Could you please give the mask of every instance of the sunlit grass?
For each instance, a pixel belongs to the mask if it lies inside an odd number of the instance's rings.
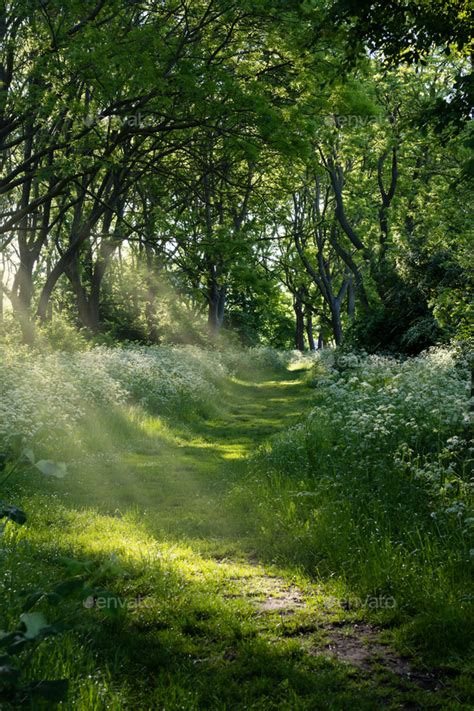
[[[332,503],[327,492],[318,491],[317,498],[295,496],[315,484],[298,470],[306,451],[286,451],[285,474],[279,473],[276,459],[271,459],[272,478],[255,477],[255,464],[248,461],[266,439],[300,421],[314,400],[303,371],[227,381],[217,413],[208,419],[152,416],[139,406],[98,408],[94,405],[66,445],[62,442],[48,454],[69,460],[69,475],[63,480],[44,480],[26,472],[16,481],[15,499],[29,514],[25,528],[9,527],[3,565],[14,573],[4,586],[5,595],[0,605],[4,622],[13,623],[20,611],[13,590],[48,585],[64,576],[63,557],[91,561],[104,568],[99,582],[118,599],[146,601],[111,618],[97,609],[80,609],[75,631],[46,643],[38,653],[31,672],[42,678],[66,677],[73,680],[68,709],[163,709],[326,708],[328,697],[334,709],[400,707],[401,700],[430,708],[431,697],[418,689],[400,691],[396,680],[367,679],[342,663],[323,655],[327,625],[370,619],[395,626],[393,637],[402,646],[420,640],[422,619],[419,615],[402,635],[397,626],[405,617],[342,607],[340,602],[379,585],[384,592],[384,576],[396,563],[391,546],[372,545],[357,528],[347,528],[344,535],[335,536],[326,506],[330,503],[343,529],[347,510],[344,497]],[[279,599],[291,585],[297,585],[306,604],[289,616],[258,608],[270,596]],[[424,554],[433,566],[425,568],[417,584],[443,589],[455,583],[436,570],[436,544]],[[365,550],[364,583],[357,583],[356,562],[351,556],[355,544]],[[333,442],[329,422],[318,446],[329,452]],[[334,560],[322,562],[320,552],[333,546]],[[444,633],[435,624],[431,634],[441,645]],[[396,564],[402,581],[405,562],[402,556]],[[429,545],[426,538],[413,543],[413,549]],[[274,458],[281,450],[266,448]],[[48,617],[59,611],[44,609]]]
[[[73,680],[68,708],[152,708],[154,704],[162,704],[164,708],[178,709],[185,699],[191,703],[191,708],[261,708],[293,704],[306,709],[318,708],[329,692],[337,707],[344,708],[357,698],[361,708],[376,709],[385,695],[374,685],[365,688],[349,669],[335,661],[303,652],[298,636],[301,629],[309,646],[324,641],[324,634],[319,627],[321,616],[320,604],[335,587],[316,589],[296,573],[288,578],[287,586],[297,582],[308,595],[309,607],[284,620],[279,614],[261,614],[258,607],[270,591],[275,595],[274,576],[282,571],[242,562],[219,560],[199,554],[192,545],[160,541],[149,534],[138,513],[117,517],[99,515],[94,511],[69,509],[51,500],[34,497],[38,512],[23,531],[10,529],[8,544],[11,550],[9,564],[25,561],[21,543],[26,540],[49,574],[59,575],[63,555],[111,563],[102,581],[112,593],[129,600],[140,599],[141,604],[116,618],[108,619],[98,610],[84,609],[76,618],[76,631],[61,638],[61,644],[46,643],[36,657],[32,671],[39,675],[65,676]],[[46,608],[45,614],[56,614]]]

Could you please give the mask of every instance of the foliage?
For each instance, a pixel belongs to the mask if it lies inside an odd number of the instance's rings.
[[[57,314],[54,319],[46,323],[39,329],[37,337],[41,344],[42,350],[48,346],[54,351],[59,351],[73,353],[78,351],[87,349],[90,342],[87,338],[85,332],[69,321],[65,318]]]
[[[20,0],[0,10],[2,88],[0,98],[2,120],[1,293],[26,344],[43,338],[62,350],[75,351],[91,334],[101,342],[206,343],[224,328],[238,333],[243,344],[304,349],[305,338],[311,350],[317,338],[341,343],[354,317],[353,343],[369,350],[381,349],[412,353],[459,333],[470,291],[469,258],[468,170],[473,131],[466,120],[472,86],[467,58],[470,21],[465,3],[413,3],[289,2],[236,5],[217,0],[211,7],[198,0],[172,11],[156,2],[64,3],[59,21],[54,0],[46,0],[39,6]],[[423,278],[440,272],[441,260],[447,267],[438,285]]]
[[[292,561],[324,580],[338,571],[357,594],[394,596],[397,609],[378,611],[379,619],[403,625],[399,637],[435,658],[442,650],[451,655],[468,653],[471,640],[470,626],[469,567],[472,563],[472,443],[470,439],[469,372],[465,359],[446,349],[432,349],[411,360],[344,352],[323,351],[313,370],[314,407],[306,419],[280,436],[256,455],[248,477],[235,488],[232,500],[241,504],[250,534],[267,546],[268,555],[279,561]],[[445,625],[442,643],[436,636],[437,625]],[[428,615],[437,622],[426,624]]]
[[[230,371],[242,374],[261,371],[278,372],[285,372],[289,366],[302,363],[306,360],[307,362],[311,362],[311,355],[305,356],[298,351],[282,351],[270,347],[258,346],[245,349],[239,348],[227,349],[222,350],[222,356],[226,365]]]
[[[24,676],[29,659],[41,641],[60,632],[62,626],[48,624],[42,613],[31,610],[46,593],[36,594],[25,601],[17,628],[8,632],[0,630],[0,690],[4,699],[15,706],[27,703],[34,703],[38,697],[54,703],[65,699],[68,686],[67,680],[45,680],[26,682]],[[32,449],[24,447],[24,440],[20,434],[9,438],[9,448],[7,452],[0,455],[0,485],[4,490],[6,482],[19,467],[27,465],[47,476],[63,477],[66,472],[66,464],[43,460],[36,461]],[[26,514],[16,506],[0,501],[0,519],[6,519],[0,526],[0,538],[4,533],[9,521],[23,526],[27,520]],[[61,583],[51,594],[56,602],[68,594],[69,588]],[[22,593],[17,592],[17,597],[22,597]]]
[[[14,629],[0,631],[0,691],[7,708],[17,708],[28,704],[36,707],[42,703],[55,704],[66,700],[69,686],[67,679],[31,679],[35,656],[39,647],[45,641],[71,630],[76,626],[79,607],[98,598],[107,600],[111,593],[98,584],[118,571],[114,558],[99,566],[92,561],[65,559],[61,560],[61,566],[68,576],[39,589],[32,589],[33,580],[26,589],[15,588],[9,591],[11,609],[19,608],[21,612]],[[61,479],[67,474],[66,463],[51,460],[37,459],[31,447],[26,445],[25,438],[19,434],[8,437],[6,452],[0,455],[0,487],[5,490],[7,481],[21,470],[40,472],[43,476]],[[27,523],[27,515],[17,506],[0,501],[0,543],[16,539],[8,527],[9,522],[22,526]],[[118,614],[119,607],[104,605],[105,613],[113,616]],[[47,621],[44,611],[45,607],[57,619],[52,623]],[[70,604],[65,608],[65,602]],[[0,554],[4,557],[3,549]]]
[[[289,364],[303,360],[300,353],[278,351],[268,347],[257,347],[246,350],[236,346],[225,345],[222,349],[213,351],[190,346],[146,346],[131,344],[120,347],[96,346],[74,352],[52,351],[47,348],[34,352],[24,347],[1,348],[0,379],[2,391],[0,406],[0,439],[4,442],[17,433],[32,441],[49,446],[57,440],[73,436],[77,423],[89,416],[93,408],[116,407],[126,404],[139,406],[146,412],[166,417],[179,417],[185,420],[197,413],[207,418],[217,411],[219,406],[219,390],[230,372],[251,372],[255,370],[285,370]]]
[[[393,0],[389,2],[371,2],[364,0],[357,2],[350,0],[335,0],[330,11],[333,21],[347,21],[348,39],[357,45],[351,47],[351,57],[366,41],[372,50],[381,50],[389,62],[414,62],[423,61],[433,46],[444,48],[448,56],[452,48],[468,53],[472,38],[472,19],[468,3],[464,1],[440,0],[424,0],[420,2]]]

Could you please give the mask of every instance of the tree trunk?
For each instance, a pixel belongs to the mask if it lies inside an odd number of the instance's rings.
[[[76,303],[80,321],[83,326],[94,333],[97,332],[99,323],[98,304],[93,304],[88,297],[87,293],[82,284],[79,269],[79,259],[77,256],[68,266],[66,270],[66,274],[74,292],[76,299]]]
[[[62,254],[49,273],[43,286],[38,303],[36,316],[42,324],[46,319],[47,312],[49,301],[56,284],[62,275],[69,272],[73,263],[78,257],[81,248],[83,244],[88,238],[93,227],[97,223],[105,209],[102,205],[93,210],[91,216],[82,224],[81,228],[71,235],[68,248]]]
[[[33,262],[27,249],[23,249],[20,243],[20,263],[17,274],[15,278],[14,289],[15,294],[16,294],[19,307],[24,311],[28,312],[30,311],[33,294]]]
[[[12,305],[19,321],[22,333],[23,342],[31,345],[35,337],[30,314],[33,293],[33,270],[34,262],[29,247],[28,236],[29,218],[27,214],[20,220],[18,232],[19,267],[13,283],[12,294]],[[32,178],[28,178],[23,185],[21,195],[20,205],[21,209],[27,208],[30,198],[32,183]],[[26,142],[23,156],[25,160],[31,158],[32,140],[31,135]]]
[[[349,318],[353,319],[355,315],[356,302],[355,295],[355,287],[352,276],[349,277],[347,304],[347,313]]]
[[[103,279],[112,256],[118,244],[113,241],[103,241],[100,247],[99,255],[92,271],[89,301],[89,317],[92,329],[95,333],[100,330],[100,319],[101,321],[100,304],[101,288]]]
[[[212,291],[209,298],[208,315],[208,326],[210,334],[214,336],[218,335],[223,325],[225,312],[226,294],[227,289],[225,286],[221,287],[216,287],[210,291]]]
[[[210,335],[214,337],[218,335],[223,325],[225,312],[227,290],[227,286],[218,284],[218,271],[216,265],[211,265],[209,269],[209,278],[207,299],[208,303],[208,328]]]
[[[293,305],[295,313],[296,320],[295,329],[295,348],[298,350],[303,351],[305,346],[304,337],[305,325],[304,318],[303,305],[301,295],[299,291],[295,294]]]
[[[316,346],[314,338],[312,314],[311,311],[307,311],[306,318],[306,331],[309,347],[311,351],[316,351]]]
[[[50,299],[57,282],[64,272],[66,260],[61,258],[48,273],[39,298],[36,316],[38,320],[42,324],[46,322],[50,303]]]
[[[341,318],[341,305],[339,299],[333,299],[330,304],[331,316],[331,322],[334,339],[336,346],[338,346],[342,343],[343,337]]]
[[[20,263],[13,285],[11,292],[11,301],[15,315],[20,325],[23,343],[30,345],[34,342],[35,335],[31,317],[31,306],[33,294],[33,263],[29,256],[20,249]]]

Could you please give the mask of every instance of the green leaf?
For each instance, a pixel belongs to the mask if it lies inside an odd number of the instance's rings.
[[[11,641],[12,642],[15,638],[17,633],[12,632],[6,633],[8,632],[0,631],[0,648],[3,647],[7,647]]]
[[[6,504],[0,502],[0,519],[5,518],[11,520],[20,525],[22,525],[26,522],[27,518],[25,513],[21,510],[15,506]]]
[[[0,688],[16,686],[20,673],[19,669],[15,667],[12,663],[11,657],[7,655],[0,656]]]
[[[27,612],[45,595],[44,591],[35,591],[34,593],[30,593],[27,598],[22,608],[23,612]]]
[[[0,633],[0,648],[5,648],[8,654],[16,654],[20,653],[23,649],[29,642],[29,640],[25,638],[24,634],[17,631],[9,633]]]
[[[53,592],[61,597],[66,597],[84,588],[84,578],[80,577],[76,577],[66,580],[62,581],[54,586]]]
[[[72,559],[65,557],[61,557],[59,561],[67,570],[71,575],[71,576],[75,576],[82,573],[91,573],[93,566],[93,562],[89,560],[78,560]]]
[[[19,459],[21,456],[23,450],[25,439],[23,434],[19,433],[14,433],[8,438],[7,447],[11,454],[13,459]]]
[[[109,617],[116,618],[125,611],[125,606],[121,603],[123,603],[117,595],[105,589],[97,588],[85,588],[84,592],[86,596],[83,602],[84,607],[89,609],[94,608]]]
[[[55,462],[51,460],[40,460],[33,465],[42,473],[48,476],[52,476],[58,478],[63,478],[67,473],[67,465],[63,462]]]
[[[31,464],[35,464],[35,456],[33,450],[30,448],[26,448],[22,451],[24,456]]]
[[[49,626],[42,613],[36,612],[31,613],[24,613],[20,615],[20,619],[26,629],[23,636],[27,639],[35,639]]]

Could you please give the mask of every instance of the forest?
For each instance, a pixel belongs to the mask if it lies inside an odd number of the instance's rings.
[[[474,703],[472,566],[474,562],[473,453],[474,381],[473,158],[474,54],[472,8],[468,0],[18,0],[0,0],[0,709],[161,710],[470,709]]]

